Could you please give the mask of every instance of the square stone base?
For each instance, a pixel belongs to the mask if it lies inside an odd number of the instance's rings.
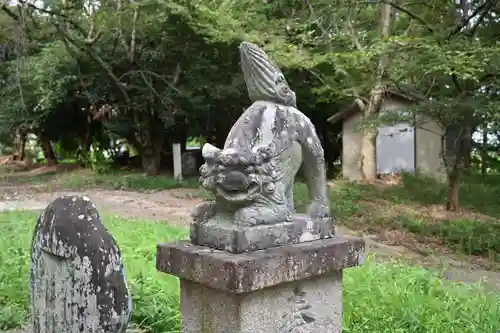
[[[361,238],[347,236],[333,238],[271,248],[264,250],[234,254],[202,246],[194,245],[186,241],[177,243],[159,244],[157,248],[157,258],[156,266],[159,271],[212,288],[233,293],[246,293],[288,282],[296,281],[343,270],[343,269],[360,265],[364,258],[365,250],[365,243]]]
[[[257,291],[253,293],[235,294],[220,291],[186,280],[181,280],[180,305],[182,316],[181,333],[199,333],[203,332],[220,333],[340,333],[342,325],[342,271],[296,282],[291,282]]]
[[[325,239],[334,237],[334,220],[330,219],[322,221],[312,221],[307,215],[301,214],[294,214],[291,222],[267,225],[259,225],[251,227],[244,227],[233,224],[226,224],[220,223],[216,220],[212,220],[202,223],[195,223],[191,224],[191,243],[198,245],[205,246],[233,253],[240,253],[270,248],[288,244],[294,244],[321,239]]]
[[[182,325],[181,333],[199,333],[203,332],[218,333],[341,333],[342,303],[342,277],[343,269],[361,264],[365,253],[365,245],[363,239],[343,236],[334,238],[287,245],[257,251],[234,254],[185,242],[173,244],[159,244],[157,251],[157,270],[177,276],[181,279],[181,303]]]

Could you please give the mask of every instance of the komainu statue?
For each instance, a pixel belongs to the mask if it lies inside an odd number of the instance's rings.
[[[294,179],[301,165],[305,173],[310,199],[308,214],[311,221],[330,219],[327,191],[324,154],[319,138],[310,119],[297,109],[295,93],[291,90],[282,72],[263,50],[250,42],[242,42],[239,48],[242,68],[249,96],[253,103],[237,120],[227,137],[223,150],[206,143],[201,150],[206,163],[200,168],[202,186],[215,194],[215,200],[201,203],[195,209],[192,215],[196,223],[204,223],[214,218],[221,223],[232,223],[238,226],[250,227],[260,225],[268,225],[292,221],[292,215],[294,210],[293,197]]]

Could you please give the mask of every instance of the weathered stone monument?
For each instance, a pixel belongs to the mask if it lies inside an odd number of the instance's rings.
[[[85,196],[64,196],[56,199],[48,206],[38,219],[32,242],[30,285],[34,333],[125,333],[131,315],[131,297],[124,273],[120,251],[114,239],[101,222],[98,212],[93,203]]]
[[[341,331],[342,269],[359,265],[364,257],[364,242],[356,238],[335,236],[334,220],[330,215],[323,150],[313,125],[307,117],[297,109],[295,96],[280,70],[258,46],[244,41],[240,46],[241,63],[249,95],[253,103],[234,124],[222,150],[206,143],[203,148],[205,163],[200,169],[202,185],[215,193],[215,200],[201,203],[194,209],[190,241],[173,244],[158,244],[157,261],[158,270],[181,277],[181,293],[182,333],[277,333],[294,332],[335,333]],[[294,214],[293,186],[296,173],[302,164],[311,200],[306,214]]]

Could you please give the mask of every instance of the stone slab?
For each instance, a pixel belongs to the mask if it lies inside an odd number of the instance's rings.
[[[233,253],[240,253],[251,251],[260,250],[280,246],[287,244],[294,244],[321,239],[325,239],[334,237],[334,219],[329,219],[318,221],[312,221],[307,215],[301,214],[294,214],[291,222],[267,225],[261,225],[250,227],[244,227],[233,224],[224,224],[217,221],[210,220],[203,223],[195,223],[191,224],[191,243],[197,245],[205,246]]]
[[[249,293],[233,294],[214,289],[186,280],[180,280],[180,307],[182,315],[181,333],[198,333],[202,332],[221,333],[341,333],[342,319],[342,271],[327,274],[300,281],[284,283],[276,286]]]
[[[30,326],[26,327],[15,329],[4,331],[0,331],[0,333],[35,333],[35,332],[32,327],[28,327]],[[134,324],[129,324],[126,330],[126,333],[146,333],[146,331],[141,329]]]
[[[344,236],[339,237],[271,248],[264,250],[235,254],[202,246],[192,244],[187,241],[175,243],[161,244],[157,245],[157,259],[156,266],[159,271],[212,288],[234,293],[241,293],[250,292],[277,285],[282,283],[306,279],[360,265],[364,259],[365,249],[364,240],[354,237]]]

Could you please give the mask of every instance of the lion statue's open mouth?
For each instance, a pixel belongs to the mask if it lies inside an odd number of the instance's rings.
[[[253,200],[260,192],[260,187],[258,184],[254,184],[244,191],[236,190],[228,190],[221,186],[217,185],[216,188],[217,193],[222,196],[228,201],[237,203],[238,202],[244,202]]]
[[[220,197],[227,201],[234,203],[247,203],[253,201],[260,195],[274,191],[274,180],[270,178],[271,169],[276,168],[276,162],[271,159],[271,155],[268,149],[263,148],[251,153],[245,152],[242,153],[233,149],[221,150],[206,143],[203,154],[206,162],[200,169],[202,183],[205,188],[214,192]]]
[[[221,171],[217,176],[215,188],[218,194],[228,201],[233,202],[244,202],[253,200],[261,191],[261,187],[256,175],[252,174],[248,174],[244,172],[236,170],[229,171]]]

